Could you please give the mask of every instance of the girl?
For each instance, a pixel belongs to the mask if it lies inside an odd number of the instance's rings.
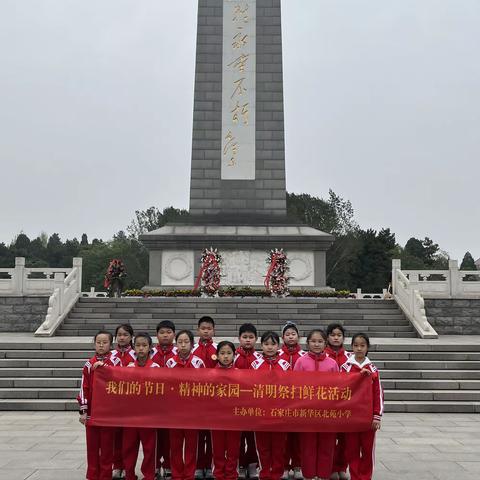
[[[332,323],[328,325],[327,330],[328,343],[325,351],[328,356],[336,361],[340,369],[344,363],[345,363],[351,354],[344,349],[345,328],[341,324],[337,323]],[[333,471],[330,478],[332,480],[347,480],[348,478],[346,472],[348,465],[345,458],[345,433],[337,433],[336,440],[336,444],[334,456]]]
[[[212,430],[213,458],[214,467],[213,472],[215,480],[237,480],[238,476],[238,466],[241,432],[239,431],[224,431]],[[235,347],[233,343],[228,341],[223,341],[218,344],[217,350],[218,362],[216,368],[224,371],[236,369],[234,368]]]
[[[94,336],[95,355],[85,363],[82,373],[81,387],[77,400],[79,404],[80,421],[86,428],[87,460],[87,470],[86,477],[91,480],[110,480],[112,475],[114,428],[106,427],[89,426],[88,422],[90,415],[94,371],[98,368],[112,367],[119,364],[119,360],[112,358],[110,351],[113,340],[112,334],[105,331],[100,331]]]
[[[156,434],[156,429],[152,428],[130,428],[124,428],[123,443],[123,456],[126,476],[125,480],[136,480],[135,469],[137,461],[140,443],[141,441],[143,452],[143,460],[141,468],[144,480],[154,480],[155,476]],[[140,368],[157,368],[160,366],[151,360],[150,355],[152,347],[152,339],[148,333],[136,333],[134,344],[134,348],[136,356],[136,360],[130,363],[127,367]]]
[[[375,433],[380,427],[384,404],[383,392],[380,381],[379,373],[377,369],[367,356],[370,345],[369,337],[363,333],[357,333],[352,338],[352,347],[353,353],[342,366],[341,370],[348,373],[360,373],[366,376],[371,383],[373,392],[373,416],[371,429],[367,431],[346,433],[346,448],[347,458],[349,465],[351,480],[371,480],[373,475],[374,461]]]
[[[302,448],[301,453],[302,472],[306,480],[316,477],[320,480],[325,480],[329,478],[332,471],[333,459],[336,437],[335,433],[325,432],[304,432],[300,434],[301,436],[301,444]],[[337,363],[326,355],[325,350],[327,339],[326,333],[322,330],[317,329],[311,331],[307,337],[308,354],[298,359],[294,368],[295,371],[338,372],[339,370]]]
[[[292,370],[297,360],[307,353],[303,350],[302,350],[299,344],[299,332],[295,322],[287,322],[282,331],[283,348],[280,351],[280,356],[288,361]],[[299,433],[287,433],[287,440],[285,462],[285,469],[281,480],[286,480],[289,476],[290,469],[294,471],[294,480],[299,480],[303,479],[303,475],[301,469]]]
[[[119,358],[121,366],[127,366],[136,359],[135,353],[132,347],[132,343],[134,332],[132,326],[129,324],[121,324],[116,329],[114,338],[116,343],[116,348],[110,352],[113,358]],[[113,470],[112,479],[118,479],[123,478],[123,472],[124,468],[122,454],[122,448],[123,428],[120,427],[115,429],[114,449]]]
[[[198,438],[198,431],[185,429],[170,429],[170,459],[172,474],[172,480],[193,480],[195,475]],[[205,368],[203,361],[192,353],[194,342],[194,338],[192,332],[188,330],[180,330],[176,336],[177,353],[165,363],[168,368]]]
[[[255,432],[255,439],[258,453],[260,468],[259,476],[260,480],[266,479],[271,480],[280,480],[284,470],[284,461],[286,445],[286,432]],[[290,369],[290,364],[278,354],[280,343],[279,335],[275,332],[271,331],[267,331],[261,336],[262,357],[252,362],[251,367],[256,370],[269,370],[286,371]]]

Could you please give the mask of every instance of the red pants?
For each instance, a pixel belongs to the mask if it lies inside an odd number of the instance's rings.
[[[213,460],[214,466],[213,472],[215,480],[237,480],[238,476],[238,466],[241,432],[235,431],[212,431]]]
[[[115,428],[114,441],[113,467],[114,470],[124,470],[123,459],[122,443],[123,435],[123,428],[119,427],[120,428]]]
[[[329,478],[332,472],[333,460],[335,446],[336,434],[327,432],[317,433],[305,432],[301,434],[301,449],[302,472],[305,479],[311,479],[315,477],[322,478]]]
[[[196,462],[198,442],[198,430],[170,429],[170,459],[172,474],[172,480],[194,480],[196,466]]]
[[[111,480],[112,476],[113,453],[114,435],[115,429],[110,427],[87,426],[86,427],[87,468],[86,477],[90,480]]]
[[[210,432],[211,431],[201,430],[198,437],[198,444],[197,461],[196,468],[201,470],[206,469],[212,469],[212,444]]]
[[[258,458],[255,441],[255,436],[254,432],[247,431],[249,432],[243,432],[241,436],[239,458],[239,465],[246,468],[249,464],[258,463]]]
[[[168,429],[157,429],[157,454],[156,467],[159,468],[163,465],[163,468],[170,469],[170,437]]]
[[[155,474],[156,442],[156,430],[152,428],[124,428],[123,443],[123,457],[126,476],[126,480],[136,480],[135,472],[135,468],[137,461],[140,443],[142,444],[144,458],[141,466],[141,470],[145,480],[154,480]]]
[[[346,446],[347,458],[349,465],[351,480],[372,480],[375,458],[375,431],[371,430],[362,432],[346,433]]]
[[[255,432],[255,438],[257,447],[260,469],[259,476],[260,480],[280,480],[283,475],[287,433],[283,432]]]
[[[336,438],[336,445],[334,455],[333,472],[346,472],[348,467],[348,463],[346,459],[345,433],[337,433]]]
[[[299,467],[301,466],[300,451],[300,438],[299,434],[295,432],[287,433],[287,438],[285,460],[285,469],[288,470]]]

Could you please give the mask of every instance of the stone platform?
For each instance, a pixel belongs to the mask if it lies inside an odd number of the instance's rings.
[[[480,415],[432,414],[386,414],[377,438],[375,480],[449,480],[457,478],[477,479],[480,474]],[[55,480],[60,479],[85,480],[85,439],[84,428],[78,423],[78,412],[0,412],[0,480]]]

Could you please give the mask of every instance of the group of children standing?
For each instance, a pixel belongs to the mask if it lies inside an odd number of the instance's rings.
[[[112,351],[113,337],[111,333],[100,330],[95,337],[95,355],[87,361],[83,369],[81,388],[78,398],[80,406],[80,422],[86,426],[88,480],[109,480],[113,478],[137,479],[135,472],[140,443],[143,450],[142,473],[145,480],[171,476],[171,480],[190,480],[208,478],[219,480],[233,480],[258,477],[262,480],[286,480],[291,473],[294,479],[345,480],[349,469],[351,480],[371,480],[373,474],[375,433],[379,429],[383,406],[383,394],[377,369],[368,358],[369,337],[359,332],[352,337],[352,353],[346,352],[343,345],[345,332],[341,324],[330,324],[326,332],[320,329],[312,330],[307,337],[307,351],[301,350],[297,325],[289,321],[282,329],[283,346],[279,334],[269,330],[261,336],[261,352],[256,352],[257,332],[255,325],[244,323],[239,330],[239,345],[236,349],[231,341],[213,342],[215,323],[211,317],[205,316],[198,321],[198,343],[194,342],[193,332],[186,330],[176,332],[174,323],[167,320],[159,323],[156,330],[158,343],[154,348],[149,333],[134,333],[129,323],[118,326],[115,333],[115,347]],[[98,427],[89,425],[94,370],[106,366],[110,367],[157,368],[206,368],[360,373],[373,385],[373,414],[371,430],[355,433],[295,433],[273,432],[202,431],[186,429],[125,428]]]

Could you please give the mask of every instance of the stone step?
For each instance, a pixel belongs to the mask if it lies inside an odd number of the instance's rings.
[[[75,399],[78,394],[79,390],[78,388],[17,388],[12,389],[8,388],[0,388],[0,399],[59,399]]]
[[[403,389],[404,390],[419,390],[423,389],[434,390],[480,390],[480,380],[465,380],[461,381],[455,380],[448,380],[409,379],[386,379],[382,375],[382,385],[385,390]]]
[[[442,390],[438,391],[424,390],[390,390],[384,389],[385,401],[449,401],[457,401],[480,402],[480,390]]]
[[[66,411],[64,410],[73,411],[78,410],[78,404],[76,400],[62,399],[0,399],[0,411]]]
[[[81,380],[79,375],[78,377],[66,378],[39,377],[33,378],[18,378],[14,377],[10,378],[0,378],[0,388],[73,388],[77,390],[80,388]]]
[[[445,369],[446,370],[479,370],[480,366],[480,361],[406,361],[398,360],[400,361],[391,360],[383,361],[382,360],[374,362],[380,371],[395,369],[412,369],[424,371]]]
[[[442,401],[391,401],[385,404],[385,412],[400,413],[450,413],[480,413],[480,402],[468,402],[454,401],[450,402]]]
[[[411,370],[413,369],[395,370],[384,370],[380,372],[382,380],[385,379],[427,379],[434,380],[434,379],[463,381],[464,380],[480,380],[480,371],[476,370]]]
[[[81,375],[81,368],[57,368],[0,368],[0,378],[19,377],[29,378],[30,377],[51,377],[74,378],[79,378]]]

